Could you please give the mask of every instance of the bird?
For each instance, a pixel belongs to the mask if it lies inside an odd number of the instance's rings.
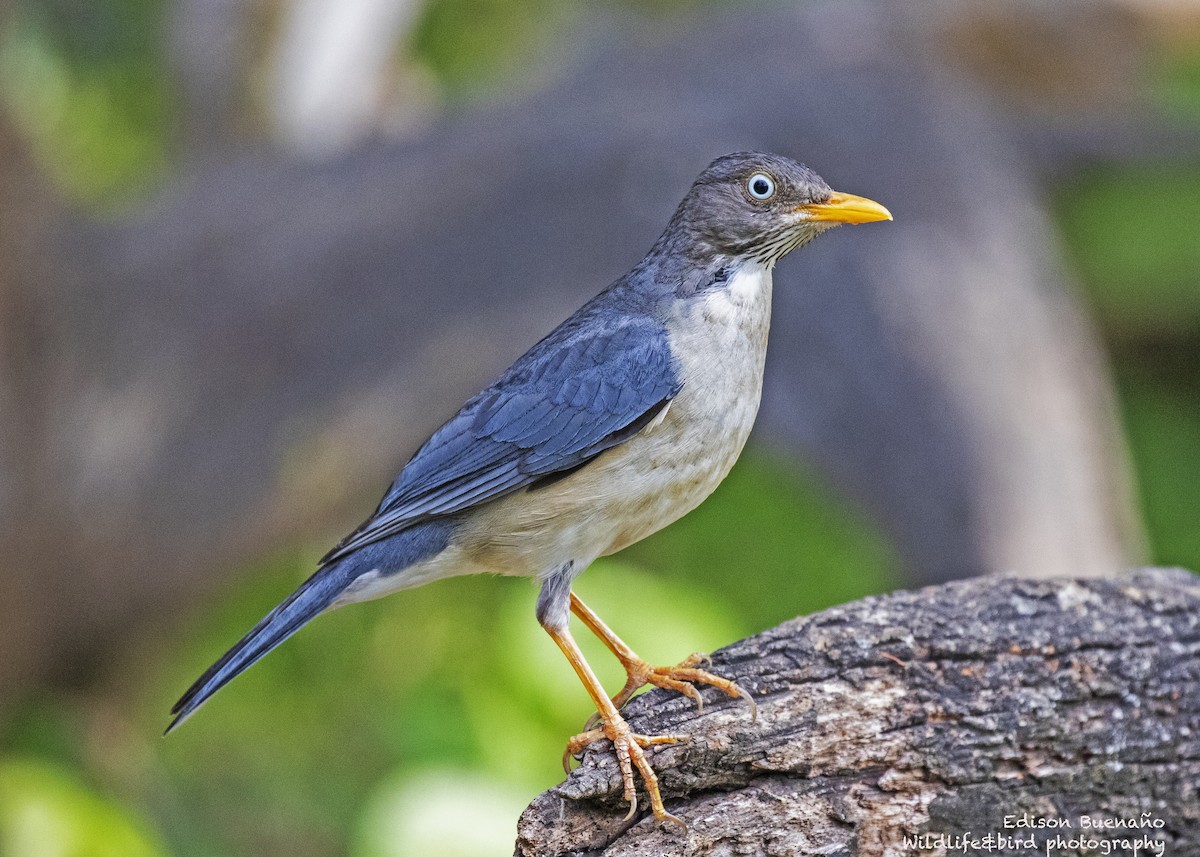
[[[656,820],[687,827],[665,808],[647,749],[683,740],[677,735],[645,736],[633,732],[620,710],[638,689],[649,684],[683,693],[700,704],[699,684],[754,702],[738,683],[707,671],[697,654],[671,667],[655,667],[640,658],[572,590],[572,583],[593,561],[645,538],[698,506],[727,475],[743,449],[758,412],[771,312],[773,267],[780,259],[834,226],[893,219],[887,208],[869,199],[835,191],[813,171],[790,157],[762,152],[737,152],[716,158],[701,172],[644,258],[544,337],[432,434],[403,467],[370,517],[319,560],[318,569],[202,674],[173,706],[169,733],[218,691],[322,612],[454,576],[481,573],[531,577],[538,583],[535,618],[562,651],[597,709],[582,733],[569,739],[563,762],[603,738],[612,743],[631,820],[639,808],[634,771],[640,776]],[[626,684],[609,698],[569,631],[572,613],[601,640],[626,670]]]

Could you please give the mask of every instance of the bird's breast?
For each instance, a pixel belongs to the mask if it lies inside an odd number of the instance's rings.
[[[658,425],[650,426],[622,449],[641,476],[629,489],[636,513],[630,515],[607,552],[616,551],[669,524],[697,506],[720,484],[738,458],[752,429],[759,408],[771,310],[772,281],[770,267],[748,264],[732,276],[724,286],[680,302],[667,328],[683,386]]]
[[[678,301],[666,325],[682,388],[663,413],[629,441],[607,451],[574,474],[548,486],[501,499],[474,517],[464,530],[463,545],[474,561],[504,574],[542,574],[568,560],[583,564],[626,547],[671,523],[701,503],[727,475],[746,442],[758,411],[771,308],[771,273],[768,267],[752,266],[738,272],[722,287]]]

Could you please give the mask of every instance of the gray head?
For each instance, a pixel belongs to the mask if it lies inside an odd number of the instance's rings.
[[[870,200],[833,191],[823,179],[807,167],[791,159],[770,153],[740,152],[718,157],[698,176],[652,252],[684,253],[697,261],[705,257],[722,257],[770,264],[839,223],[859,223],[892,218],[884,207]]]

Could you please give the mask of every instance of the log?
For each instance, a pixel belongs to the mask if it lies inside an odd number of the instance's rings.
[[[687,735],[688,741],[652,753],[667,809],[688,824],[686,837],[645,813],[626,824],[617,768],[605,742],[588,749],[568,780],[538,797],[519,818],[516,854],[525,857],[560,855],[889,855],[935,853],[1072,854],[1200,854],[1200,579],[1180,569],[1146,569],[1116,580],[1046,580],[988,577],[871,598],[792,620],[713,654],[714,672],[737,678],[758,700],[758,722],[752,722],[746,706],[707,689],[703,714],[681,695],[655,690],[632,701],[626,710],[636,733]]]

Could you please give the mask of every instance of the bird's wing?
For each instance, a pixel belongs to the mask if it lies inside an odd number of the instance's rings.
[[[607,449],[626,441],[654,419],[681,389],[664,326],[645,317],[597,319],[573,318],[520,358],[497,382],[474,397],[418,450],[389,489],[373,516],[322,559],[324,564],[427,519],[449,515],[527,487],[535,487],[570,474]]]

